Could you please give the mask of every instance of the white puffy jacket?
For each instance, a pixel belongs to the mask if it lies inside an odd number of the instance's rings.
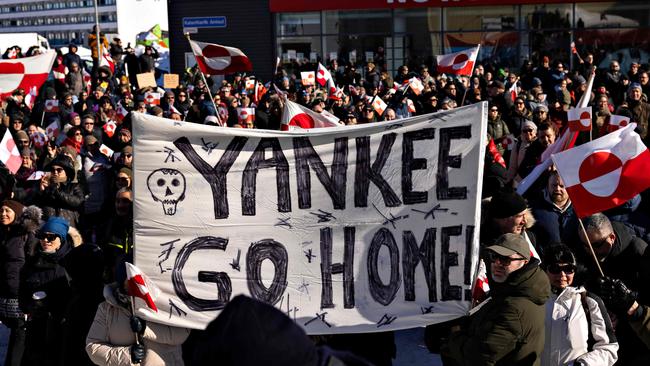
[[[587,291],[581,287],[567,287],[558,295],[552,294],[546,305],[545,334],[545,344],[542,359],[542,366],[572,366],[578,359],[583,365],[596,366],[612,366],[617,360],[618,347],[610,320],[602,300],[591,293],[587,293],[586,300],[590,313],[591,332],[595,343],[589,352],[588,347],[588,323],[581,299],[581,293]]]

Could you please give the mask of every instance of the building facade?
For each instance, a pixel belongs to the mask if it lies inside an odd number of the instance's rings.
[[[342,64],[354,63],[359,65],[372,60],[394,73],[401,64],[416,68],[422,65],[432,66],[437,55],[481,44],[479,60],[488,60],[502,66],[518,68],[526,58],[537,62],[544,56],[567,63],[577,62],[577,57],[571,55],[571,43],[575,42],[579,56],[592,51],[599,66],[606,67],[613,58],[619,60],[624,71],[632,61],[647,63],[650,56],[650,39],[645,35],[650,27],[650,2],[627,0],[618,1],[500,0],[294,0],[224,1],[215,2],[203,1],[171,1],[170,6],[170,32],[172,36],[172,70],[181,70],[192,59],[185,57],[190,48],[182,35],[182,18],[224,14],[228,19],[228,27],[224,29],[200,29],[193,36],[198,40],[240,47],[252,59],[257,74],[270,77],[276,56],[287,62],[294,57],[328,62],[334,57]]]
[[[79,44],[86,44],[87,37],[89,32],[95,24],[95,0],[56,0],[52,1],[14,0],[0,0],[0,33],[36,32],[47,38],[52,47],[62,46],[72,42]],[[134,45],[136,34],[147,30],[157,24],[161,25],[162,29],[168,29],[167,0],[97,0],[100,29],[107,34],[118,34],[123,40],[125,46],[129,41]]]

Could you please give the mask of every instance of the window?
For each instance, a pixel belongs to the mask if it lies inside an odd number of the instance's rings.
[[[320,34],[320,13],[316,12],[311,13],[286,13],[278,14],[277,19],[278,29],[277,34],[280,36],[290,36],[314,34]]]
[[[392,15],[390,10],[354,10],[350,11],[323,11],[323,33],[328,34],[348,34],[373,33],[377,34],[385,33],[389,33],[392,26]]]

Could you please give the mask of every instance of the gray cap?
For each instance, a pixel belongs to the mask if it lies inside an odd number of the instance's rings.
[[[491,250],[500,255],[509,257],[514,254],[518,254],[527,260],[530,259],[530,249],[528,244],[524,238],[518,234],[508,233],[503,235],[498,238],[494,245],[486,248],[489,250]]]

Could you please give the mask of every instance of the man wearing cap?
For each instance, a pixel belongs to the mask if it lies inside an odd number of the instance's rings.
[[[641,85],[638,83],[631,83],[627,91],[626,106],[624,105],[617,109],[616,114],[621,114],[624,109],[628,109],[632,116],[631,121],[637,123],[637,129],[644,142],[648,145],[648,124],[650,117],[650,105],[642,100],[643,93]]]
[[[530,249],[525,239],[520,235],[511,233],[500,236],[493,245],[486,248],[488,263],[488,278],[490,285],[489,299],[473,314],[469,316],[468,322],[462,327],[458,326],[453,328],[448,342],[442,349],[443,355],[452,359],[456,365],[539,365],[544,343],[545,303],[550,295],[550,286],[548,278],[538,265],[538,261],[530,261]]]

